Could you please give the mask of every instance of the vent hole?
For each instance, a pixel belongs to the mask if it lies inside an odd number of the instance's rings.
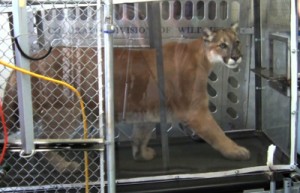
[[[214,20],[216,17],[216,2],[212,1],[210,2],[209,2],[208,6],[209,14],[208,12],[208,17],[210,20]]]
[[[140,3],[138,4],[139,16],[140,21],[141,20],[145,20],[146,18],[146,4],[144,3]]]
[[[116,4],[114,8],[115,14],[115,19],[117,20],[121,20],[123,17],[123,5],[119,4]]]
[[[239,2],[235,1],[233,1],[231,5],[231,17],[230,15],[232,23],[238,22],[240,18],[239,16],[240,12],[240,6]]]
[[[92,6],[91,9],[92,7],[91,11],[91,15],[93,20],[96,20],[97,18],[97,10],[96,6]]]
[[[165,20],[169,19],[170,15],[169,6],[169,2],[167,1],[163,1],[162,4],[162,18]]]
[[[207,87],[208,91],[208,94],[212,97],[216,97],[217,96],[217,92],[209,83]]]
[[[174,11],[173,15],[174,19],[179,20],[181,16],[181,3],[179,1],[175,1],[173,7],[174,5]]]
[[[211,72],[210,76],[209,74],[209,79],[212,81],[216,81],[218,77],[217,76],[214,72]]]
[[[226,111],[229,116],[233,119],[234,119],[238,118],[238,114],[237,114],[236,110],[230,107],[229,108],[228,107]]]
[[[215,113],[217,111],[217,107],[216,106],[213,102],[209,101],[209,108],[210,112]]]
[[[68,9],[68,19],[71,20],[75,20],[76,18],[76,9]]]
[[[185,4],[185,18],[189,20],[192,19],[193,15],[193,3],[191,1],[187,1]]]
[[[225,1],[221,1],[220,4],[220,18],[223,20],[227,19],[228,15],[227,14],[227,7],[228,9],[227,2]]]
[[[86,20],[88,16],[88,12],[87,8],[84,8],[80,9],[80,16],[81,20]]]
[[[197,17],[200,21],[201,20],[204,18],[204,2],[203,1],[199,1],[197,4]]]
[[[238,88],[239,86],[239,84],[237,80],[233,77],[229,77],[228,80],[229,85],[230,85],[234,88]]]
[[[227,96],[228,99],[233,103],[237,103],[238,102],[238,98],[233,92],[229,92]]]
[[[126,4],[126,13],[127,17],[129,20],[133,20],[135,16],[134,8],[134,4],[133,3],[130,3]]]
[[[48,10],[50,11],[45,11],[45,19],[48,21],[52,20],[53,14],[52,10]]]
[[[60,21],[62,21],[64,18],[64,11],[61,9],[57,9],[56,12],[56,19]]]

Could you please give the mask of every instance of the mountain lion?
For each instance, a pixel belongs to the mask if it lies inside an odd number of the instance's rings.
[[[228,159],[239,160],[246,160],[250,158],[250,152],[245,148],[238,145],[225,135],[210,113],[207,89],[208,77],[214,64],[221,64],[231,69],[236,68],[242,59],[237,31],[237,24],[229,28],[216,30],[204,29],[203,36],[187,43],[170,42],[163,45],[163,54],[165,97],[168,114],[190,127],[204,140]],[[155,156],[155,151],[148,146],[152,129],[159,120],[159,94],[156,59],[156,51],[152,49],[136,49],[114,48],[114,93],[115,117],[117,122],[123,119],[133,124],[132,145],[133,158],[137,160],[152,160]],[[92,114],[97,113],[98,93],[97,48],[81,48],[57,47],[52,50],[52,54],[43,60],[31,62],[31,70],[38,73],[62,80],[65,75],[62,69],[67,56],[70,64],[69,70],[73,69],[75,73],[69,73],[69,83],[75,86],[81,93],[85,102],[88,118],[91,123],[96,118]],[[66,94],[64,88],[32,77],[32,89],[34,117],[43,117],[49,108],[66,109],[73,109],[71,99]],[[15,72],[10,75],[5,91],[4,102],[4,110],[9,127],[15,127],[18,123],[17,88]],[[71,127],[62,121],[60,128],[66,128]],[[71,55],[65,54],[71,50],[75,50]],[[54,121],[49,118],[47,126]],[[128,86],[125,93],[125,84]]]

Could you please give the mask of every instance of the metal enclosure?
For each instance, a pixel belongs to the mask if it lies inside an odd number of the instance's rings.
[[[104,186],[108,185],[108,192],[115,192],[115,182],[121,184],[184,179],[211,178],[242,175],[254,172],[272,174],[281,171],[294,171],[296,167],[296,147],[298,76],[296,32],[297,28],[297,20],[295,16],[295,3],[288,0],[187,0],[140,2],[118,2],[91,0],[75,0],[71,1],[55,0],[47,1],[35,0],[27,1],[25,5],[4,1],[0,1],[0,20],[1,60],[29,69],[29,64],[41,67],[30,70],[69,83],[79,91],[85,102],[88,119],[88,129],[85,124],[78,96],[67,87],[45,81],[38,81],[20,73],[17,76],[18,87],[14,87],[11,69],[0,65],[0,99],[5,102],[5,95],[18,88],[18,108],[20,124],[12,127],[9,132],[9,146],[0,177],[0,192],[30,191],[79,192],[104,192]],[[183,43],[189,42],[203,35],[204,28],[218,29],[230,27],[234,23],[238,23],[243,61],[237,69],[231,70],[221,66],[215,65],[208,79],[209,108],[214,118],[227,135],[251,150],[251,160],[237,162],[225,159],[196,137],[194,131],[176,120],[169,121],[169,112],[165,112],[167,119],[161,115],[160,119],[152,129],[151,142],[158,155],[154,160],[146,162],[133,161],[131,149],[133,130],[133,123],[122,120],[114,122],[112,85],[113,55],[112,48],[127,48],[131,50],[156,49],[157,53],[161,52],[160,43],[178,42]],[[23,51],[34,58],[44,56],[51,49],[50,54],[44,59],[37,61],[26,59],[15,45],[16,38],[20,43]],[[8,123],[14,118],[9,114],[4,114]],[[272,144],[276,146],[275,153],[270,152],[269,148]],[[30,89],[41,92],[32,93]],[[3,144],[5,136],[1,136]],[[130,63],[124,60],[124,65]],[[16,113],[12,108],[11,114]]]

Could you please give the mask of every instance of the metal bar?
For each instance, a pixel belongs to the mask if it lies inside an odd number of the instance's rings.
[[[94,139],[83,139],[77,138],[79,139],[36,139],[33,141],[35,145],[54,145],[71,144],[83,144],[81,145],[88,144],[104,144],[104,139],[100,138],[98,139],[92,138]],[[15,140],[11,141],[9,139],[9,144],[14,145],[20,145],[23,143],[19,140]],[[2,139],[1,141],[3,141]]]
[[[67,188],[70,192],[80,189],[83,189],[85,185],[84,183],[73,183],[71,184],[55,184],[43,185],[39,184],[38,186],[27,186],[9,187],[0,187],[0,192],[4,193],[5,192],[11,193],[12,192],[37,192],[42,191],[42,192],[46,190],[50,192],[53,190],[53,192],[59,192],[60,190],[65,192]],[[92,186],[96,186],[100,183],[96,182],[90,182],[90,185]],[[103,193],[105,192],[100,192]]]
[[[291,108],[290,107],[291,113],[290,124],[291,130],[290,134],[291,140],[290,161],[291,166],[292,165],[296,165],[297,163],[296,141],[297,139],[297,120],[298,108],[297,110],[298,104],[298,23],[297,4],[296,0],[291,0],[291,5],[290,26],[290,33],[291,39],[290,43],[291,57],[290,55],[291,67],[290,71],[291,73],[291,104],[290,102]]]
[[[34,137],[33,126],[33,116],[32,105],[31,88],[31,84],[30,77],[21,73],[17,72],[18,99],[19,113],[20,128],[23,153],[26,154],[31,154],[34,150],[34,146],[33,141]],[[26,5],[26,0],[21,1],[12,1],[13,10],[14,32],[15,37],[18,38],[20,44],[24,52],[28,53],[29,49],[29,43],[27,33],[28,35],[28,29]],[[18,49],[15,49],[16,65],[25,69],[30,69],[30,65],[28,60],[22,57],[22,56]]]
[[[283,179],[284,185],[284,189],[283,193],[291,193],[291,187],[292,185],[291,178],[285,178]]]
[[[188,180],[197,179],[206,179],[220,177],[233,176],[237,176],[245,174],[250,173],[258,172],[264,174],[267,172],[270,172],[270,167],[268,166],[257,166],[253,167],[239,169],[217,172],[211,172],[192,174],[180,174],[168,175],[164,175],[145,177],[140,177],[125,179],[121,179],[117,180],[117,184],[135,183],[150,182],[172,180],[179,181],[182,179],[190,179]],[[291,171],[291,166],[289,165],[274,165],[273,164],[272,169],[273,172],[278,171],[280,172],[285,171]]]
[[[164,76],[163,55],[162,44],[160,10],[159,2],[149,2],[148,5],[147,9],[148,13],[149,29],[149,37],[150,47],[156,49],[157,72],[158,80],[159,95],[160,105],[160,125],[161,135],[162,149],[163,167],[168,170],[169,164],[169,150],[167,130],[166,105],[165,99]]]
[[[107,167],[107,171],[108,193],[116,193],[115,174],[115,148],[114,131],[115,127],[114,118],[114,92],[113,69],[114,69],[113,62],[113,34],[114,30],[113,21],[113,9],[112,0],[104,0],[104,24],[103,28],[104,36],[104,50],[105,86],[105,101],[106,123],[106,141],[107,147],[106,145]]]
[[[104,151],[104,141],[101,137],[100,139],[42,139],[34,140],[35,152],[48,151],[53,151],[76,150],[80,151],[87,150]],[[9,141],[8,146],[8,151],[14,152],[18,152],[22,150],[22,142],[19,140],[15,140],[13,141]],[[0,141],[3,142],[3,140]]]
[[[104,90],[103,81],[103,66],[104,68],[102,57],[102,53],[103,48],[102,41],[102,35],[103,35],[101,31],[103,19],[103,13],[102,0],[97,0],[97,24],[96,22],[97,28],[97,50],[98,52],[97,57],[98,65],[97,63],[98,69],[98,94],[99,108],[98,106],[99,112],[98,120],[99,124],[99,134],[100,138],[104,138],[104,111],[104,107],[103,88]],[[99,176],[99,180],[100,192],[103,193],[105,192],[105,159],[104,152],[100,152],[100,156],[99,165],[100,169]]]
[[[254,41],[255,51],[255,68],[257,69],[261,68],[261,35],[260,22],[261,24],[260,17],[260,0],[254,0],[253,4],[254,6],[253,10],[254,10]],[[262,85],[261,77],[255,75],[255,111],[256,118],[255,116],[256,122],[256,126],[257,130],[262,130],[262,101],[261,103],[262,97],[261,99],[262,95],[261,89]]]
[[[276,193],[276,182],[272,179],[270,182],[270,193]]]

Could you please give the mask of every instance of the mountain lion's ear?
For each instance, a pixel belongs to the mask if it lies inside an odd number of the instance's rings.
[[[211,42],[212,41],[214,36],[214,32],[213,32],[209,29],[208,28],[204,28],[203,31],[203,39],[206,41]]]
[[[239,26],[239,24],[238,23],[234,23],[233,25],[232,23],[231,29],[236,32],[237,32],[237,30]]]

